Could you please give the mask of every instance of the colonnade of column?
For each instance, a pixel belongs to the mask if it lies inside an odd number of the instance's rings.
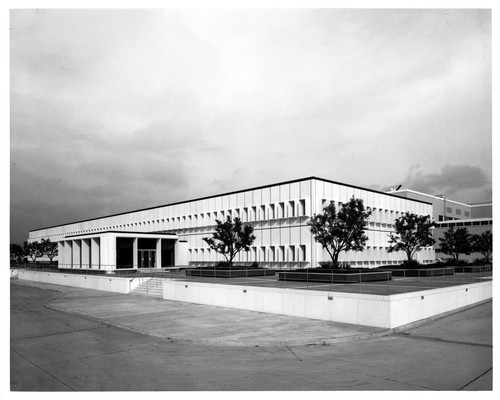
[[[67,240],[58,242],[59,268],[88,269],[101,269],[100,244],[100,237],[95,238]]]

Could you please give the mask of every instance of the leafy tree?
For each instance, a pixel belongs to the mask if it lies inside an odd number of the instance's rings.
[[[434,225],[429,215],[419,215],[407,212],[395,220],[395,232],[390,234],[389,235],[389,246],[387,249],[388,253],[400,251],[404,251],[407,256],[407,263],[414,264],[413,256],[424,247],[432,246],[436,241],[432,238],[432,229]]]
[[[10,262],[12,263],[16,263],[21,262],[24,256],[24,255],[23,247],[19,244],[11,243],[10,246]]]
[[[466,228],[460,227],[455,230],[454,227],[450,227],[447,231],[444,232],[444,236],[439,239],[440,243],[441,252],[452,256],[454,261],[458,263],[459,261],[459,255],[463,253],[469,255],[472,249],[471,242],[471,236]]]
[[[51,263],[52,263],[53,258],[58,255],[58,247],[57,243],[49,241],[51,240],[49,239],[42,239],[41,244],[42,249],[44,254],[48,257]]]
[[[490,258],[493,250],[492,245],[492,231],[488,230],[480,234],[472,234],[471,241],[472,251],[480,252],[485,258],[485,260],[488,264],[490,262]]]
[[[371,210],[366,210],[364,205],[363,200],[352,197],[347,203],[341,205],[338,213],[333,203],[324,208],[322,213],[313,215],[309,221],[308,224],[315,240],[325,248],[329,254],[333,262],[334,268],[338,267],[338,258],[341,251],[362,251],[368,238],[364,233],[367,225],[367,221],[371,214]]]
[[[30,257],[33,262],[36,262],[36,258],[41,257],[42,257],[44,253],[43,250],[41,243],[40,243],[36,241],[30,243],[30,242],[25,241],[23,244],[23,248],[24,254]]]
[[[244,226],[238,217],[233,220],[228,215],[226,222],[221,222],[220,220],[216,220],[217,225],[211,238],[203,238],[210,248],[223,255],[226,259],[229,266],[232,267],[232,262],[235,257],[241,250],[248,251],[256,237],[253,234],[253,227],[249,225]]]

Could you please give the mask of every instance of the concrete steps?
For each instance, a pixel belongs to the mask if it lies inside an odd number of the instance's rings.
[[[159,278],[140,278],[141,282],[138,286],[131,291],[131,293],[161,298],[163,297],[163,279]]]

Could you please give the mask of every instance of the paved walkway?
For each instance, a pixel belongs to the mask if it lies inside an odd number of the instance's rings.
[[[48,288],[59,291],[59,295],[46,304],[49,308],[91,318],[107,324],[139,333],[158,337],[213,345],[248,346],[262,346],[333,343],[343,341],[350,341],[391,334],[391,330],[371,327],[263,313],[164,300],[140,295],[114,293],[18,280],[16,284]]]

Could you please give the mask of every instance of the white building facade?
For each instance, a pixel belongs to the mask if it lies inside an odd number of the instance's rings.
[[[29,242],[48,239],[59,244],[59,268],[96,269],[113,270],[123,268],[131,268],[208,265],[223,260],[222,256],[209,249],[203,238],[210,237],[218,220],[238,217],[245,223],[253,226],[256,239],[249,252],[240,252],[235,262],[246,263],[258,262],[262,266],[272,268],[292,268],[317,267],[322,261],[331,261],[328,253],[314,240],[307,224],[310,216],[321,212],[324,207],[332,202],[337,206],[353,197],[362,199],[366,207],[372,210],[366,232],[368,239],[365,251],[341,253],[338,260],[354,267],[376,267],[382,265],[398,264],[406,258],[405,253],[387,253],[388,235],[394,230],[394,220],[406,212],[433,216],[433,203],[398,196],[314,177],[296,180],[135,211],[29,231]],[[424,264],[435,260],[433,247],[421,249],[416,258]]]

